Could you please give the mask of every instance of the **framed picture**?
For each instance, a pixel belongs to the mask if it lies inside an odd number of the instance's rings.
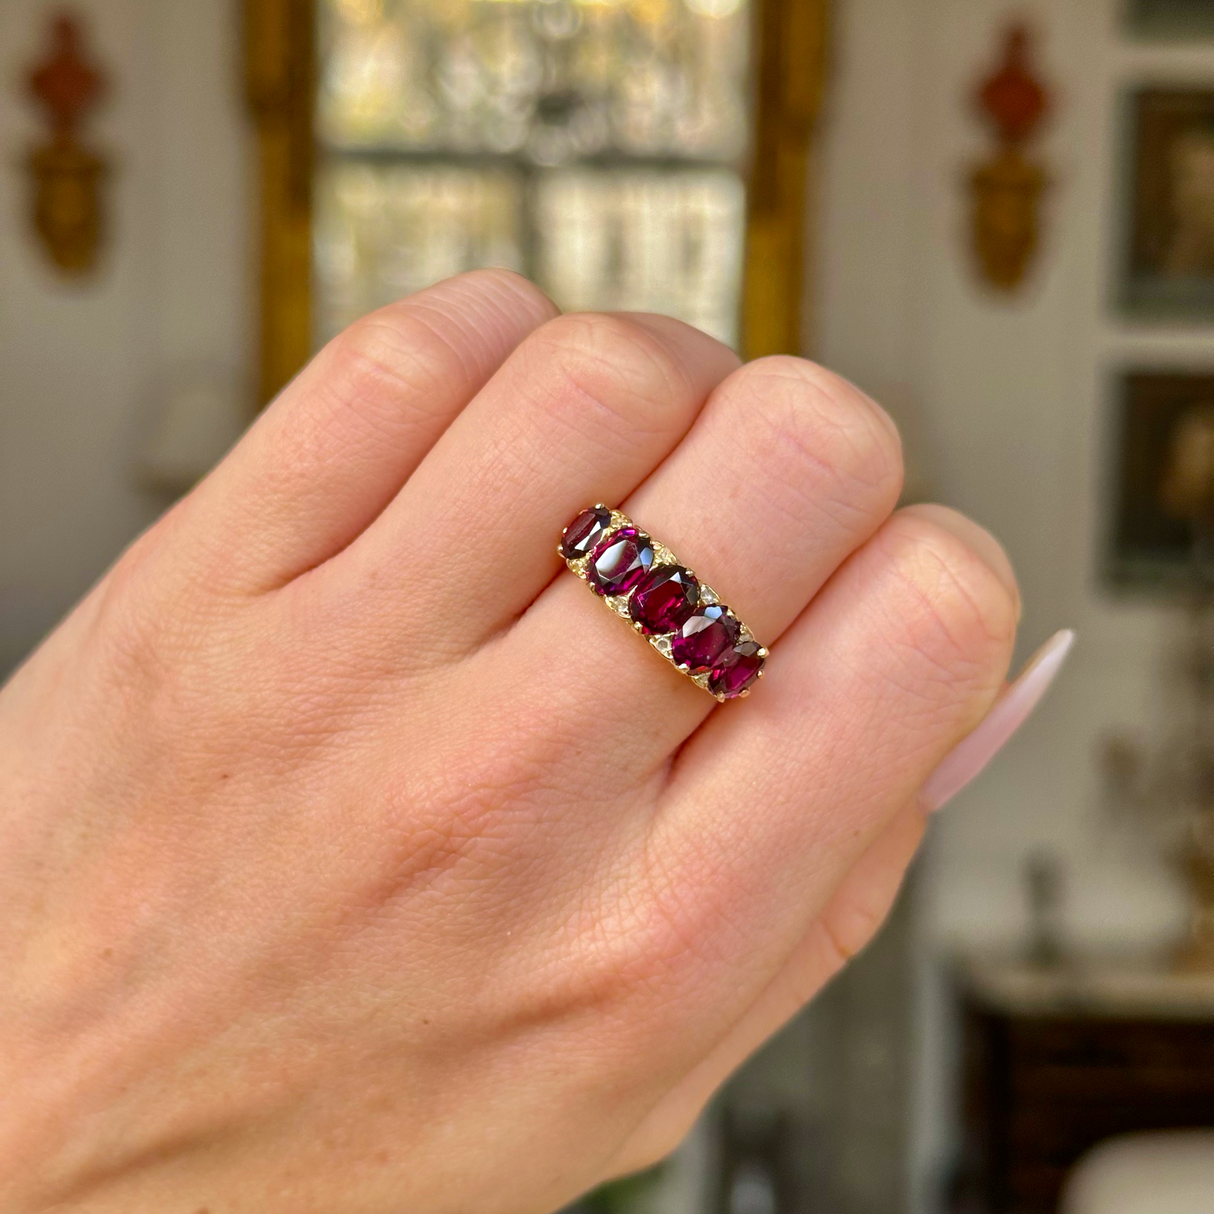
[[[1112,584],[1129,588],[1168,588],[1189,583],[1195,544],[1194,518],[1214,500],[1214,368],[1208,373],[1142,371],[1129,373],[1121,379],[1118,423],[1113,456],[1112,517],[1107,573]]]
[[[1134,312],[1214,320],[1214,88],[1148,88],[1131,94],[1130,196],[1124,302]]]
[[[1129,22],[1132,29],[1146,36],[1164,38],[1214,37],[1214,4],[1209,0],[1127,0]]]

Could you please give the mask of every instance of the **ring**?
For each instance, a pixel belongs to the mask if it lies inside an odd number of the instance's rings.
[[[570,570],[584,581],[619,616],[628,620],[660,655],[720,702],[748,696],[753,684],[762,677],[769,652],[710,587],[704,584],[667,549],[635,525],[625,514],[599,503],[579,514],[563,532],[558,551]]]

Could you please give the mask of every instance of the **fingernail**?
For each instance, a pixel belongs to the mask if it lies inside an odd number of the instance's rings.
[[[983,771],[987,765],[1026,721],[1056,678],[1074,643],[1075,633],[1069,629],[1057,633],[1042,646],[1026,666],[1017,680],[1005,689],[988,715],[969,736],[956,746],[929,778],[920,793],[920,800],[928,811],[939,810]]]

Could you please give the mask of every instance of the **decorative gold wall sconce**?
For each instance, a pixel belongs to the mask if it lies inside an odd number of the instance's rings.
[[[1039,246],[1039,216],[1042,199],[1049,184],[1048,172],[1025,151],[1052,107],[1048,91],[1034,76],[1031,64],[1032,39],[1027,25],[1017,23],[1010,27],[1004,36],[1004,58],[997,71],[980,85],[976,98],[979,109],[991,126],[999,147],[994,157],[976,167],[970,179],[973,205],[973,241],[979,269],[986,282],[1000,290],[1011,292],[1021,285]]]
[[[103,75],[85,59],[83,28],[75,17],[65,12],[54,19],[51,28],[51,48],[46,57],[28,74],[28,93],[44,109],[50,125],[50,140],[32,150],[27,162],[31,174],[33,225],[47,254],[59,269],[70,276],[84,276],[96,268],[104,230],[100,190],[109,169],[104,159],[83,145],[79,130],[87,113],[102,99],[106,86]]]

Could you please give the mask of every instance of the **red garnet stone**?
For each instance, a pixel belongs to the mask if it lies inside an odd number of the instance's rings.
[[[739,625],[720,604],[701,608],[687,620],[675,635],[671,643],[671,652],[676,664],[687,669],[693,675],[714,669],[733,648],[739,634]]]
[[[633,527],[625,527],[601,540],[593,551],[586,571],[592,590],[603,596],[625,595],[636,586],[652,567],[655,557],[652,541],[644,533]]]
[[[630,602],[630,616],[647,635],[669,634],[680,628],[694,613],[699,601],[699,583],[686,568],[673,565],[656,566],[640,580]]]
[[[566,528],[562,538],[561,554],[568,562],[584,556],[594,548],[603,537],[611,523],[611,510],[597,506],[584,511]]]
[[[713,667],[708,682],[708,689],[714,695],[730,699],[738,697],[756,681],[764,665],[764,659],[760,654],[761,646],[751,640],[734,646],[723,654],[718,664]]]

